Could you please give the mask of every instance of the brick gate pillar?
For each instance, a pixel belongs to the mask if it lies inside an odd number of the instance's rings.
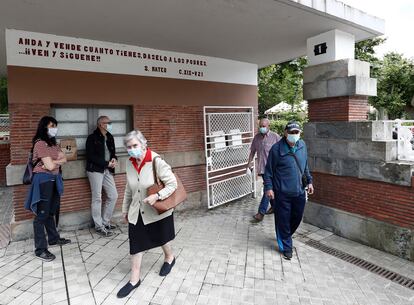
[[[376,94],[376,80],[371,78],[369,63],[354,59],[354,37],[341,31],[334,30],[308,39],[308,66],[304,71],[304,97],[308,102],[308,110],[309,122],[304,125],[304,138],[308,148],[308,163],[314,179],[315,194],[310,197],[305,209],[304,221],[332,231],[336,234],[396,255],[414,261],[414,191],[413,182],[414,162],[403,162],[397,159],[397,141],[389,137],[378,137],[384,127],[381,121],[372,122],[367,120],[368,106],[367,98]]]

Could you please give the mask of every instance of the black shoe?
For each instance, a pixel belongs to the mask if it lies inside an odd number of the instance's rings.
[[[38,258],[44,261],[48,262],[53,261],[56,257],[55,255],[51,253],[46,249],[46,251],[45,249],[42,253],[38,254],[35,254],[37,258]]]
[[[109,224],[107,225],[105,225],[105,229],[109,231],[110,230],[116,229],[117,227],[113,225]]]
[[[131,291],[138,287],[140,284],[141,282],[140,279],[136,285],[133,285],[129,282],[125,285],[118,291],[117,296],[119,298],[123,298],[127,296],[131,293]]]
[[[71,243],[71,240],[70,239],[60,238],[58,240],[53,242],[49,242],[49,244],[50,246],[55,245],[63,245]]]
[[[292,252],[290,251],[284,251],[283,254],[283,258],[287,260],[291,260],[292,256]]]
[[[163,264],[159,273],[160,276],[165,276],[169,274],[171,270],[175,263],[175,256],[173,260],[170,264],[166,262],[163,263],[165,264]]]

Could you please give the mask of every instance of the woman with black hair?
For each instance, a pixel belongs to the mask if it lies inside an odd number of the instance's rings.
[[[35,216],[33,223],[34,233],[35,253],[36,257],[45,261],[51,261],[55,259],[55,255],[48,251],[48,245],[62,245],[72,242],[68,239],[60,238],[56,228],[55,216],[59,209],[60,205],[60,198],[63,192],[63,182],[59,167],[67,161],[65,155],[57,144],[56,140],[57,130],[57,122],[55,118],[49,116],[45,116],[39,121],[37,131],[32,141],[33,163],[34,163],[32,183],[25,204],[25,208],[33,212]],[[45,228],[48,236],[48,241],[46,241]]]

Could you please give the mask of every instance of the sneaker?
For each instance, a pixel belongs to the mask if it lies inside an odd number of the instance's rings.
[[[257,213],[257,214],[253,216],[254,220],[258,222],[261,222],[263,220],[264,216],[263,214],[259,213]]]
[[[51,253],[46,249],[47,250],[45,250],[40,254],[35,254],[37,258],[38,258],[44,261],[48,262],[53,261],[56,257],[55,255]]]
[[[71,240],[70,239],[60,238],[58,240],[53,242],[49,242],[49,245],[63,245],[71,243]]]
[[[108,231],[104,226],[103,228],[97,229],[96,228],[96,233],[101,236],[105,237],[109,237],[113,235],[113,232]]]
[[[117,228],[115,225],[107,224],[109,225],[105,225],[105,229],[109,231],[109,230],[113,230]]]
[[[290,251],[284,251],[283,254],[283,258],[287,260],[291,260],[292,256],[292,252]]]
[[[140,285],[141,281],[140,279],[136,285],[133,285],[129,282],[125,285],[118,291],[117,296],[119,298],[123,298],[127,296],[135,289]]]

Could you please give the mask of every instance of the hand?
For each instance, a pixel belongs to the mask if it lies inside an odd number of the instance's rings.
[[[113,160],[113,159],[108,162],[108,167],[110,168],[114,168],[115,166]]]
[[[266,195],[270,200],[274,200],[275,197],[274,194],[273,190],[268,190],[267,192],[266,190]]]
[[[128,223],[128,213],[123,213],[122,216],[125,223]]]
[[[152,206],[159,198],[158,194],[153,194],[149,196],[143,200],[143,202],[151,205]]]
[[[307,192],[310,196],[311,195],[314,193],[314,188],[312,184],[309,184],[308,187]]]
[[[113,158],[112,157],[111,162],[112,162],[114,167],[118,165],[117,159]]]

